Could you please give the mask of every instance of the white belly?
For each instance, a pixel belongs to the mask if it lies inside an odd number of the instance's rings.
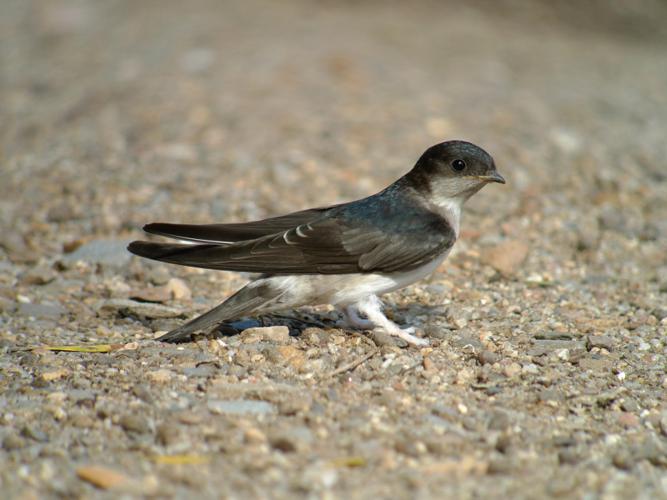
[[[304,299],[303,305],[310,304],[319,304],[346,305],[353,304],[370,295],[380,295],[394,291],[409,285],[432,273],[442,262],[449,253],[448,251],[432,261],[418,268],[405,272],[386,274],[359,274],[282,276],[270,278],[274,284],[287,291],[289,295],[297,296]]]

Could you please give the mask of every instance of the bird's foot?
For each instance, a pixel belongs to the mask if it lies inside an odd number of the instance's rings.
[[[386,317],[382,312],[382,302],[374,295],[368,297],[356,304],[356,309],[367,317],[369,322],[373,327],[380,328],[385,331],[388,335],[397,337],[405,340],[408,344],[421,347],[429,345],[429,340],[414,336],[415,329],[413,327],[402,329]]]
[[[365,330],[372,330],[376,326],[374,322],[368,319],[360,317],[357,309],[354,305],[350,305],[345,308],[345,314],[347,323],[354,328]]]
[[[424,339],[413,335],[415,332],[415,327],[410,327],[402,329],[397,325],[391,322],[392,326],[391,328],[387,328],[383,325],[383,329],[388,335],[395,336],[404,340],[409,344],[420,347],[428,346],[429,342],[428,339]]]

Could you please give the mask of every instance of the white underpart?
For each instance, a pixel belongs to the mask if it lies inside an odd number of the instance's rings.
[[[400,273],[378,274],[304,275],[274,276],[261,281],[270,281],[271,285],[283,290],[280,306],[291,307],[327,303],[343,307],[349,322],[354,328],[369,329],[380,328],[390,335],[399,337],[414,345],[422,346],[429,342],[412,335],[414,329],[402,329],[385,317],[382,311],[382,304],[378,296],[407,286],[432,273],[447,256],[448,250],[428,263],[413,270]],[[360,317],[360,312],[365,318]]]
[[[461,197],[446,197],[438,198],[436,197],[435,205],[439,211],[440,215],[444,216],[451,225],[457,238],[459,235],[462,206],[466,200]]]

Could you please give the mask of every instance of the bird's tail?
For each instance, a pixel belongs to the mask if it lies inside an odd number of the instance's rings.
[[[158,338],[159,341],[172,342],[182,342],[190,340],[190,335],[198,331],[205,331],[222,322],[242,317],[248,315],[254,315],[260,313],[268,313],[285,306],[278,304],[282,295],[285,294],[285,289],[272,282],[271,277],[251,282],[219,305],[203,314]]]

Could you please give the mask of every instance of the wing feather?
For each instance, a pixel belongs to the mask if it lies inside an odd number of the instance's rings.
[[[450,248],[455,240],[454,231],[444,218],[427,210],[416,211],[412,208],[412,213],[403,214],[398,224],[369,224],[368,219],[355,217],[353,213],[342,211],[291,227],[285,230],[253,239],[224,245],[218,244],[167,244],[147,242],[134,242],[128,247],[131,252],[149,258],[177,264],[214,269],[282,274],[310,274],[314,273],[333,274],[406,271],[421,266]]]

